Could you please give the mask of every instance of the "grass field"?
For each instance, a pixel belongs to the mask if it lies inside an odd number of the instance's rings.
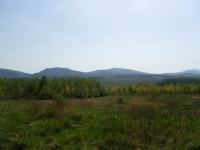
[[[162,80],[159,78],[109,78],[107,79],[102,79],[98,80],[100,81],[102,85],[106,86],[121,85],[126,85],[130,84],[135,85],[142,83],[150,85],[153,85],[159,82],[160,81]]]
[[[92,150],[107,150],[116,149],[120,150],[147,149],[160,149],[167,150],[171,149],[190,150],[200,149],[200,95],[159,95],[155,96],[149,95],[119,95],[89,99],[75,99],[65,100],[62,105],[58,105],[51,100],[45,100],[41,101],[33,100],[14,100],[0,101],[0,149],[3,150],[20,150],[27,149],[48,150],[69,149]]]

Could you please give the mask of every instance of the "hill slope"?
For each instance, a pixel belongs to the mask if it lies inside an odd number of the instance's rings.
[[[143,72],[127,69],[117,68],[110,68],[112,69],[102,70],[98,70],[90,72],[88,72],[88,75],[91,76],[110,76],[123,75],[138,74],[148,74]]]
[[[47,68],[37,73],[31,74],[25,73],[20,71],[16,71],[7,69],[1,69],[0,67],[0,78],[6,77],[9,78],[20,78],[39,77],[46,76],[51,78],[52,77],[73,77],[77,76],[84,77],[105,77],[130,76],[147,76],[152,75],[154,74],[147,73],[129,69],[118,68],[114,68],[102,70],[98,70],[89,72],[85,72],[77,71],[66,68],[63,68],[55,67],[53,68]],[[165,77],[176,76],[193,76],[200,75],[200,70],[194,69],[192,70],[188,70],[180,72],[174,73],[169,73],[159,74],[162,76],[164,75]]]
[[[200,74],[200,70],[196,69],[191,69],[193,70],[188,70],[177,73],[179,74]]]
[[[196,69],[191,69],[193,70],[188,70],[180,72],[174,73],[163,73],[166,75],[170,75],[183,76],[197,75],[200,75],[200,70]]]
[[[9,78],[27,78],[32,74],[25,73],[20,71],[16,71],[7,69],[4,69],[0,68],[0,78],[6,77]]]
[[[67,68],[60,68],[56,67],[54,68],[46,68],[46,69],[41,71],[38,73],[33,74],[31,77],[40,77],[46,75],[44,76],[51,77],[68,77],[81,76],[85,76],[85,73],[79,71],[75,71]]]

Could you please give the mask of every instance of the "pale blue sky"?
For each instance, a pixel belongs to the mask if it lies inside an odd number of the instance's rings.
[[[113,67],[132,69],[145,72],[153,73],[176,72],[191,69],[200,69],[200,0],[0,0],[0,68],[4,68],[31,73],[38,72],[46,68],[57,67],[68,68],[85,72],[100,69],[108,69]]]

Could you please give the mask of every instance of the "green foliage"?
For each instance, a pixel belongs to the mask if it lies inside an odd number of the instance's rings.
[[[44,86],[46,86],[48,81],[46,76],[43,76],[40,82],[39,89],[40,92],[42,90]]]
[[[197,91],[200,95],[200,84],[199,83],[197,87]]]
[[[185,94],[200,93],[200,84],[177,84],[175,85],[171,83],[167,85],[161,86],[155,85],[139,84],[136,86],[129,84],[125,86],[109,86],[111,87],[102,86],[99,81],[93,79],[80,77],[70,78],[55,78],[49,79],[44,76],[42,78],[24,79],[5,79],[7,78],[0,79],[0,99],[55,99],[53,100],[63,99],[61,100],[72,98],[82,98],[86,99],[95,97],[111,95],[122,94],[132,94],[136,93],[139,95],[144,95],[151,94],[158,95],[163,93],[168,94],[178,94],[183,93]]]
[[[198,142],[190,142],[185,148],[185,150],[199,150],[200,148],[200,143]]]
[[[108,96],[109,94],[106,88],[102,86],[100,86],[99,91],[98,97],[99,96]]]
[[[6,97],[6,87],[7,89],[6,84],[6,78],[2,78],[4,79],[0,79],[0,99],[5,99]]]
[[[183,85],[181,84],[200,84],[200,77],[197,78],[193,77],[180,77],[176,78],[166,78],[162,80],[158,83],[156,84],[162,86],[171,84],[175,85],[179,84]]]
[[[58,108],[54,109],[54,104],[47,100],[41,101],[0,101],[1,120],[0,125],[0,149],[84,149],[147,149],[182,149],[184,150],[199,149],[200,132],[200,128],[198,125],[200,122],[200,114],[199,109],[200,101],[193,99],[189,99],[193,96],[187,94],[181,95],[174,94],[164,95],[157,95],[157,100],[150,102],[153,104],[149,106],[149,95],[143,95],[139,96],[136,93],[122,96],[127,99],[125,105],[116,105],[116,101],[111,99],[111,97],[96,98],[90,102],[96,104],[92,102],[100,103],[101,107],[91,106],[86,107],[81,105],[83,100],[77,100],[75,105],[67,106],[68,100],[63,103],[63,109]],[[183,105],[188,98],[192,103],[187,106]],[[115,107],[107,107],[107,99],[112,106],[117,106]],[[138,105],[139,98],[144,103],[141,103],[146,105]],[[165,103],[166,104],[164,108],[160,106],[160,102]],[[35,111],[33,114],[33,107],[39,107]],[[134,106],[129,104],[133,102]],[[115,98],[119,98],[118,94]]]
[[[17,99],[24,98],[29,99],[33,98],[42,99],[58,99],[61,92],[62,94],[62,99],[74,97],[75,98],[88,98],[102,96],[107,95],[107,92],[105,88],[101,86],[101,85],[98,80],[93,79],[77,77],[73,78],[62,78],[58,79],[58,78],[49,79],[45,76],[44,75],[41,79],[37,78],[29,79],[0,79],[0,99],[6,99],[6,98],[10,99],[14,98]]]
[[[147,77],[149,76],[144,77],[140,77],[140,75],[131,77],[126,76],[128,77],[125,76],[121,78],[120,77],[112,78],[113,77],[109,78],[105,78],[101,79],[100,77],[99,81],[100,81],[102,85],[107,86],[125,86],[130,84],[133,85],[137,85],[141,83],[146,83],[144,84],[152,85],[157,84],[160,80],[161,82],[161,78],[159,77],[149,77],[151,76]]]
[[[26,101],[22,100],[14,101],[0,101],[0,136],[0,149],[84,149],[125,149],[129,150],[134,149],[182,149],[184,150],[199,149],[200,133],[200,128],[198,125],[200,122],[200,111],[199,113],[200,100],[192,98],[195,96],[199,98],[198,94],[167,94],[158,94],[155,101],[151,101],[151,105],[149,105],[150,99],[149,95],[128,94],[122,96],[127,101],[121,105],[116,104],[116,98],[122,98],[118,95],[110,97],[101,97],[90,100],[87,102],[94,105],[83,106],[83,100],[77,99],[74,105],[68,105],[69,100],[63,101],[63,107],[54,107],[55,105],[54,101],[44,100],[40,101],[32,100]],[[110,107],[106,106],[110,103]]]
[[[67,99],[68,98],[73,97],[74,93],[74,89],[72,87],[68,86],[66,86],[65,92],[66,94]]]
[[[62,105],[63,103],[64,98],[65,96],[63,91],[61,91],[58,93],[55,92],[53,96],[53,99],[56,103],[56,105]]]

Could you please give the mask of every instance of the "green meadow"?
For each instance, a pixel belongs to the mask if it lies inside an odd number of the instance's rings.
[[[70,149],[91,150],[109,150],[114,149],[123,150],[156,149],[160,149],[167,150],[171,149],[190,150],[195,150],[200,149],[200,110],[200,94],[161,94],[155,95],[149,94],[145,95],[141,94],[118,94],[108,96],[93,98],[81,99],[73,98],[65,99],[61,104],[53,100],[25,100],[21,99],[17,100],[4,100],[0,101],[0,149],[3,150],[26,150],[24,149],[33,150],[35,149],[40,150],[66,150]]]

